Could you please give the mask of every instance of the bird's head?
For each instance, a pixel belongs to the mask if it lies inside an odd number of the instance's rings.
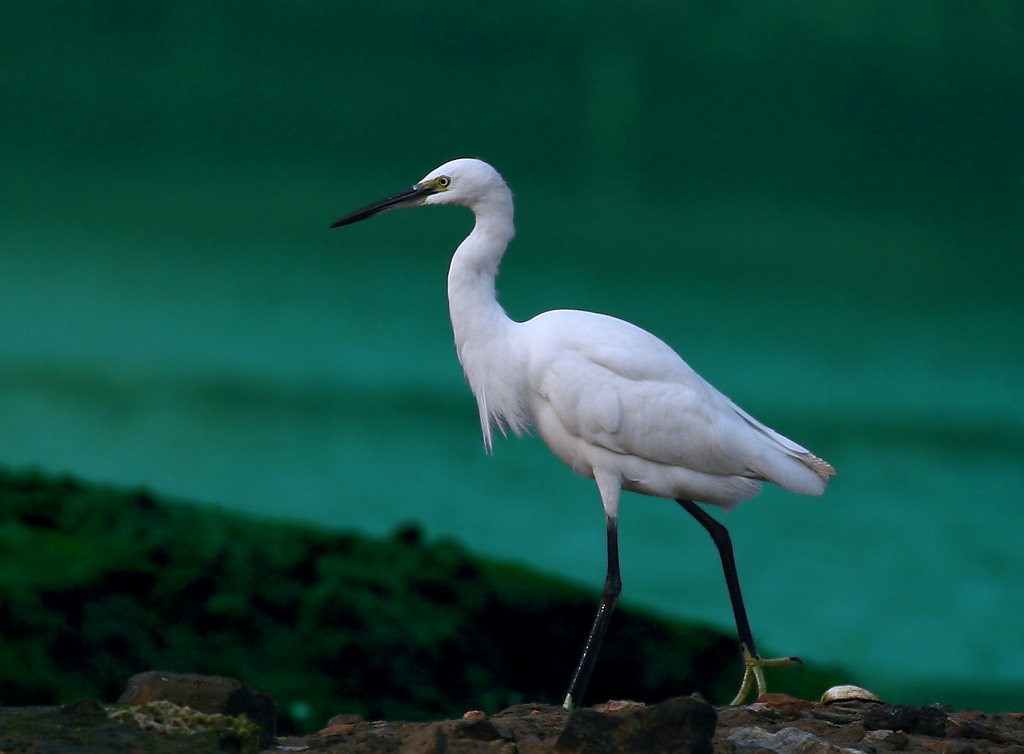
[[[511,193],[499,173],[488,164],[478,159],[460,158],[446,163],[433,170],[411,188],[376,202],[349,214],[332,224],[332,228],[355,223],[389,210],[428,204],[455,204],[475,208],[480,204],[498,200],[511,202]]]

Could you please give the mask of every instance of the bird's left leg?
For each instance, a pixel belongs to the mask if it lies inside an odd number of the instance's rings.
[[[606,514],[607,548],[607,570],[605,582],[594,621],[585,643],[583,652],[563,703],[566,709],[571,710],[579,705],[585,692],[596,663],[600,647],[609,625],[610,620],[621,591],[621,581],[619,568],[617,516],[613,507],[612,512]]]
[[[737,705],[741,703],[756,683],[758,696],[765,694],[767,690],[763,668],[789,666],[802,661],[796,657],[790,657],[771,659],[762,658],[757,654],[742,598],[730,535],[726,527],[692,501],[679,499],[677,502],[697,520],[709,533],[719,552],[734,614],[745,667],[744,675],[739,691],[730,704]]]

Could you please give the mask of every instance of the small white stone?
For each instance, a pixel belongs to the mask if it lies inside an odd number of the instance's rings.
[[[839,685],[826,690],[822,696],[820,701],[824,704],[828,704],[846,701],[870,701],[882,703],[884,701],[875,694],[861,687],[853,685]]]

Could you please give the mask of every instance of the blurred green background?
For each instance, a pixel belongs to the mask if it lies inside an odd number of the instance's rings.
[[[653,330],[744,409],[833,462],[840,474],[820,501],[769,490],[728,516],[755,634],[763,648],[849,669],[852,679],[897,702],[943,702],[995,711],[1024,705],[1022,494],[1024,447],[1022,239],[1024,196],[1024,6],[1016,2],[781,2],[437,3],[227,2],[169,4],[41,1],[4,4],[0,37],[0,459],[219,503],[234,510],[381,533],[415,520],[431,535],[454,534],[470,548],[599,587],[604,573],[603,518],[595,487],[562,467],[536,439],[498,442],[493,458],[483,455],[475,408],[451,346],[444,285],[448,256],[472,223],[467,211],[447,208],[395,214],[337,232],[326,227],[345,212],[406,187],[449,158],[476,155],[496,165],[517,193],[517,234],[498,279],[503,303],[515,319],[562,306],[612,313]],[[704,532],[673,504],[627,495],[621,517],[624,601],[729,627],[732,619],[716,555]]]

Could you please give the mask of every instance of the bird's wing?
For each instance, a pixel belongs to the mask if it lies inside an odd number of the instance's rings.
[[[713,392],[697,382],[634,379],[616,370],[607,363],[578,354],[563,355],[550,364],[538,386],[538,392],[547,399],[565,429],[585,442],[618,453],[636,456],[660,463],[721,475],[739,475],[751,473],[742,460],[749,455],[734,447],[735,440],[751,430],[738,414],[723,409]]]
[[[805,456],[817,460],[805,449],[755,420],[691,369],[671,348],[649,333],[621,320],[582,312],[549,312],[550,321],[542,324],[545,335],[536,339],[546,345],[537,349],[532,384],[551,407],[566,431],[585,442],[614,452],[715,475],[742,476],[770,480],[792,489],[800,487],[808,465]]]

